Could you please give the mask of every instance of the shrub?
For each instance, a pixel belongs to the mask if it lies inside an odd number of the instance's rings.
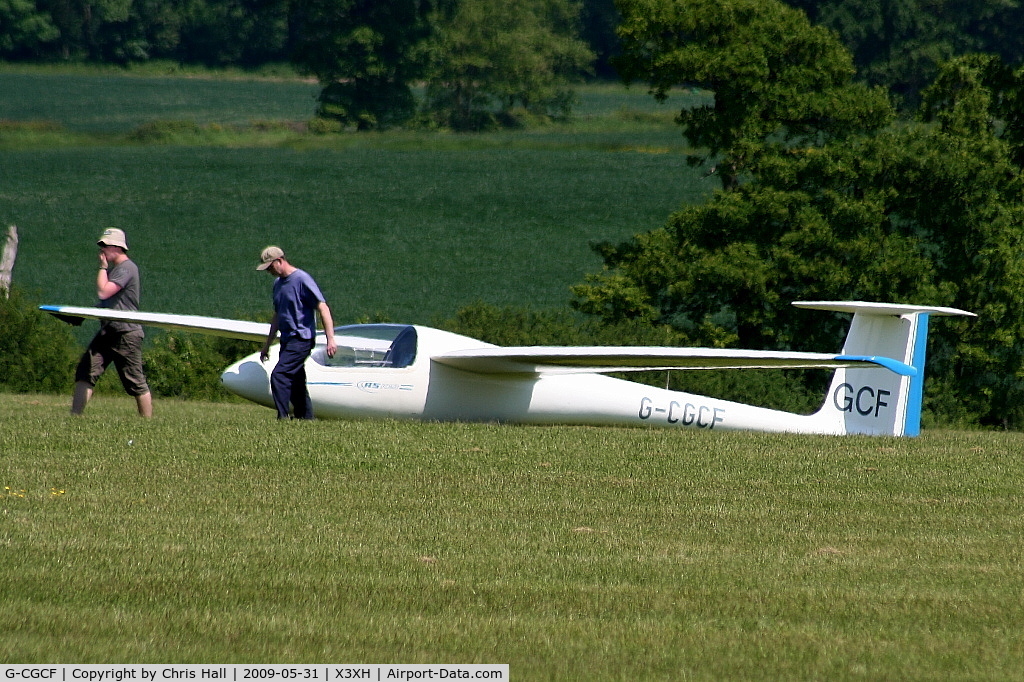
[[[308,122],[308,130],[312,133],[318,135],[323,135],[342,132],[344,128],[340,120],[332,118],[315,117]]]
[[[236,360],[257,350],[258,343],[173,331],[158,334],[144,354],[145,373],[151,390],[156,396],[206,400],[223,400],[231,395],[221,386],[220,375],[224,368]]]
[[[170,142],[186,138],[193,138],[199,136],[204,130],[194,121],[175,121],[171,120],[165,121],[161,120],[144,123],[128,134],[128,139],[137,142],[147,143],[162,142]]]
[[[0,295],[0,384],[8,390],[16,392],[60,392],[69,391],[73,383],[73,372],[79,352],[72,333],[66,324],[41,311],[16,287],[12,287],[8,297]]]

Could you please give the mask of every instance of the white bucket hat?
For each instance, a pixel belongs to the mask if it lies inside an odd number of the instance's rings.
[[[122,230],[115,228],[107,228],[96,243],[101,246],[116,246],[120,247],[128,252],[128,246],[125,234]]]

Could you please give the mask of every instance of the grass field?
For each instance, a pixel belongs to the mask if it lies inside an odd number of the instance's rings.
[[[52,303],[91,304],[96,235],[109,224],[126,229],[144,276],[143,307],[160,311],[249,316],[266,311],[270,282],[253,271],[255,256],[267,243],[278,243],[320,281],[340,323],[379,313],[394,320],[428,323],[474,301],[545,308],[567,306],[570,286],[602,266],[589,244],[603,240],[619,241],[661,225],[673,210],[706,194],[715,184],[686,165],[681,135],[671,120],[671,109],[657,105],[642,91],[607,85],[589,86],[583,90],[580,117],[574,123],[499,134],[464,135],[400,132],[378,135],[311,136],[293,129],[311,116],[314,86],[296,81],[55,75],[0,71],[0,87],[12,95],[0,101],[0,119],[16,122],[0,129],[0,223],[18,225],[22,239],[14,282]],[[131,132],[154,120],[201,123],[199,130],[141,143]],[[28,122],[49,120],[62,128],[40,134]],[[277,123],[240,131],[230,126],[268,118]]]
[[[588,244],[601,239],[621,239],[661,223],[688,193],[670,173],[683,174],[683,162],[675,156],[634,153],[516,150],[435,151],[240,149],[171,146],[42,150],[0,153],[0,208],[7,221],[18,224],[22,238],[15,281],[57,303],[92,304],[96,238],[106,224],[124,226],[143,274],[145,308],[165,311],[225,315],[263,311],[268,306],[270,279],[253,270],[261,248],[275,242],[318,279],[340,322],[380,311],[397,320],[422,323],[478,300],[503,305],[566,306],[569,286],[601,266]]]
[[[123,398],[97,398],[85,419],[69,418],[66,398],[0,395],[0,486],[0,659],[6,662],[508,662],[514,680],[560,679],[1018,679],[1024,667],[1022,550],[1024,469],[1021,434],[930,431],[918,439],[839,438],[627,429],[373,422],[275,423],[263,407],[161,401],[152,422],[139,421]]]
[[[0,99],[0,120],[21,121],[54,121],[73,131],[116,133],[131,129],[151,121],[190,120],[200,123],[245,124],[254,121],[305,121],[313,115],[320,86],[314,82],[293,78],[225,77],[223,73],[162,74],[149,71],[135,74],[116,69],[55,70],[51,67],[33,67],[0,64],[0,91],[11,95]],[[684,91],[671,94],[669,103],[661,104],[645,94],[643,86],[627,89],[615,83],[582,85],[577,91],[578,101],[574,114],[578,121],[618,114],[633,117],[667,116],[670,121],[673,110],[700,96]]]
[[[312,116],[319,89],[316,85],[299,81],[254,81],[193,78],[127,77],[115,74],[0,73],[0,91],[18,95],[5,97],[0,105],[0,120],[57,122],[71,131],[115,133],[131,129],[148,122],[163,120],[191,120],[199,123],[244,124],[254,120],[306,120]]]
[[[99,395],[80,420],[67,416],[69,396],[0,395],[0,662],[508,663],[515,679],[899,679],[904,680],[1019,679],[1024,666],[1022,549],[1024,470],[1021,434],[929,430],[919,439],[838,438],[627,429],[376,422],[275,423],[270,412],[256,406],[158,400],[153,421],[138,420],[127,398]],[[685,148],[667,110],[637,91],[588,85],[575,123],[507,133],[457,136],[405,132],[319,137],[302,133],[316,87],[288,79],[212,79],[83,72],[52,74],[0,66],[0,222],[22,228],[15,283],[54,303],[91,304],[96,235],[108,224],[126,228],[143,271],[147,309],[235,316],[267,312],[270,281],[252,269],[260,247],[278,241],[322,282],[340,324],[367,314],[425,323],[477,300],[542,308],[566,305],[569,286],[601,265],[587,244],[657,227],[680,204],[699,199],[715,185],[685,164]],[[141,137],[140,125],[188,121],[172,135]]]

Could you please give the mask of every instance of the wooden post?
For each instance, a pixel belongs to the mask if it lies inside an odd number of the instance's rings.
[[[5,297],[9,297],[9,293],[11,285],[13,269],[17,253],[18,241],[17,229],[15,225],[10,225],[8,229],[7,235],[3,250],[0,256],[0,290],[2,290]]]

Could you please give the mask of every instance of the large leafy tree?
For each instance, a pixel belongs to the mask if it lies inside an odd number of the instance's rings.
[[[293,3],[292,28],[295,37],[293,62],[304,71],[315,76],[324,87],[320,97],[319,115],[336,119],[360,129],[385,127],[405,121],[416,110],[410,84],[422,76],[422,64],[412,53],[429,33],[428,16],[433,6],[429,0],[307,0],[300,3]]]
[[[580,5],[573,0],[529,0],[513,3],[502,0],[458,0],[440,8],[432,15],[433,33],[423,48],[427,64],[426,106],[432,117],[443,125],[458,129],[480,129],[498,122],[513,123],[517,109],[532,115],[561,117],[569,112],[573,100],[572,81],[588,68],[594,56],[585,43],[578,38]]]
[[[33,40],[20,39],[21,52],[12,55],[33,58],[79,59],[120,63],[143,61],[153,58],[175,59],[185,63],[248,66],[287,59],[288,24],[287,20],[289,0],[39,0],[34,4],[37,9],[27,25],[36,34]],[[16,7],[22,4],[21,0],[0,0],[0,54],[10,25],[4,22],[4,1]]]
[[[232,65],[252,67],[269,62],[287,59],[291,39],[289,17],[290,0],[183,0],[184,5],[171,16],[177,19],[180,39],[173,54],[183,62],[197,62],[215,66]],[[147,0],[157,8],[165,8],[169,3]],[[137,6],[143,4],[135,0]]]
[[[958,2],[936,2],[926,0],[788,0],[788,4],[806,11],[812,21],[836,30],[852,54],[860,76],[872,84],[885,86],[895,95],[903,106],[913,108],[919,103],[922,90],[935,78],[944,62],[956,56],[973,53],[994,53],[1009,63],[1020,63],[1024,56],[1024,10],[1019,3],[1005,0],[970,0]]]
[[[944,130],[963,136],[993,135],[1008,145],[1010,156],[1016,166],[1024,168],[1024,66],[1011,66],[998,56],[978,54],[957,58],[946,64],[932,85],[924,91],[922,112],[926,120],[940,123]]]
[[[777,74],[751,94],[726,89],[726,96],[740,102],[719,102],[701,118],[680,117],[681,123],[700,126],[720,110],[734,112],[722,120],[747,120],[743,112],[751,112],[756,125],[719,127],[718,139],[704,138],[727,159],[738,150],[755,150],[743,158],[742,181],[728,183],[705,204],[683,207],[665,226],[620,245],[601,246],[606,268],[575,288],[578,308],[608,320],[637,319],[675,326],[699,344],[777,348],[834,347],[845,322],[795,310],[788,303],[800,299],[855,299],[954,305],[979,313],[978,321],[951,320],[935,325],[930,406],[948,415],[958,411],[985,422],[1022,423],[1020,384],[1024,329],[1024,269],[1017,254],[1024,245],[1024,206],[1020,169],[1012,161],[1012,146],[998,137],[991,122],[1001,98],[982,65],[952,64],[930,94],[931,112],[939,125],[886,127],[860,125],[844,134],[816,124],[798,106],[782,107],[782,121],[767,114],[781,102],[815,102],[822,89],[802,95],[799,84],[821,83],[818,77],[798,78],[813,66],[799,49],[777,58]],[[707,34],[692,42],[662,35],[662,43],[673,46],[663,59],[648,41],[645,56],[660,87],[669,88],[684,54],[694,64],[713,61],[725,35],[717,39],[711,30],[728,30],[713,11]],[[851,122],[868,121],[877,106],[876,93],[834,79],[828,89],[853,112],[866,105],[868,115],[847,117]],[[693,13],[694,35],[700,34],[699,13],[706,5],[699,0],[659,2],[662,12]],[[748,49],[750,73],[764,72],[763,51]],[[791,11],[773,7],[766,14],[777,17]],[[703,134],[710,136],[716,128],[705,125]],[[741,62],[731,68],[743,74]]]
[[[131,0],[40,0],[37,6],[48,13],[54,26],[58,29],[58,37],[55,42],[55,46],[61,58],[102,58],[107,51],[104,46],[106,35],[113,27],[126,24],[132,18]]]
[[[595,55],[594,74],[602,78],[613,78],[617,75],[611,64],[611,59],[619,54],[619,41],[617,30],[621,17],[613,0],[583,0],[583,9],[581,13],[581,35]]]
[[[850,81],[855,71],[849,54],[831,31],[811,25],[804,14],[774,0],[618,0],[623,19],[620,29],[623,53],[615,62],[625,82],[646,82],[657,99],[665,100],[672,88],[682,85],[706,89],[715,96],[711,104],[681,111],[677,119],[692,146],[706,149],[710,158],[720,157],[716,167],[726,187],[734,186],[770,139],[775,145],[825,137],[844,137],[888,123],[893,113],[883,90],[871,90]]]
[[[0,56],[22,57],[37,54],[40,47],[56,40],[59,36],[59,32],[52,22],[48,13],[39,11],[32,0],[0,0]]]
[[[756,179],[731,192],[720,192],[704,205],[682,208],[665,226],[605,252],[607,270],[576,288],[579,308],[614,321],[638,318],[679,328],[698,344],[775,348],[834,348],[845,323],[791,308],[791,300],[868,300],[955,305],[978,313],[978,320],[944,320],[934,326],[930,386],[945,388],[947,413],[957,402],[980,420],[1022,419],[1020,382],[1024,332],[1024,272],[1019,255],[1024,245],[1024,210],[1019,169],[1008,160],[1005,146],[998,141],[965,138],[939,130],[901,128],[859,140],[799,150],[763,162]]]

